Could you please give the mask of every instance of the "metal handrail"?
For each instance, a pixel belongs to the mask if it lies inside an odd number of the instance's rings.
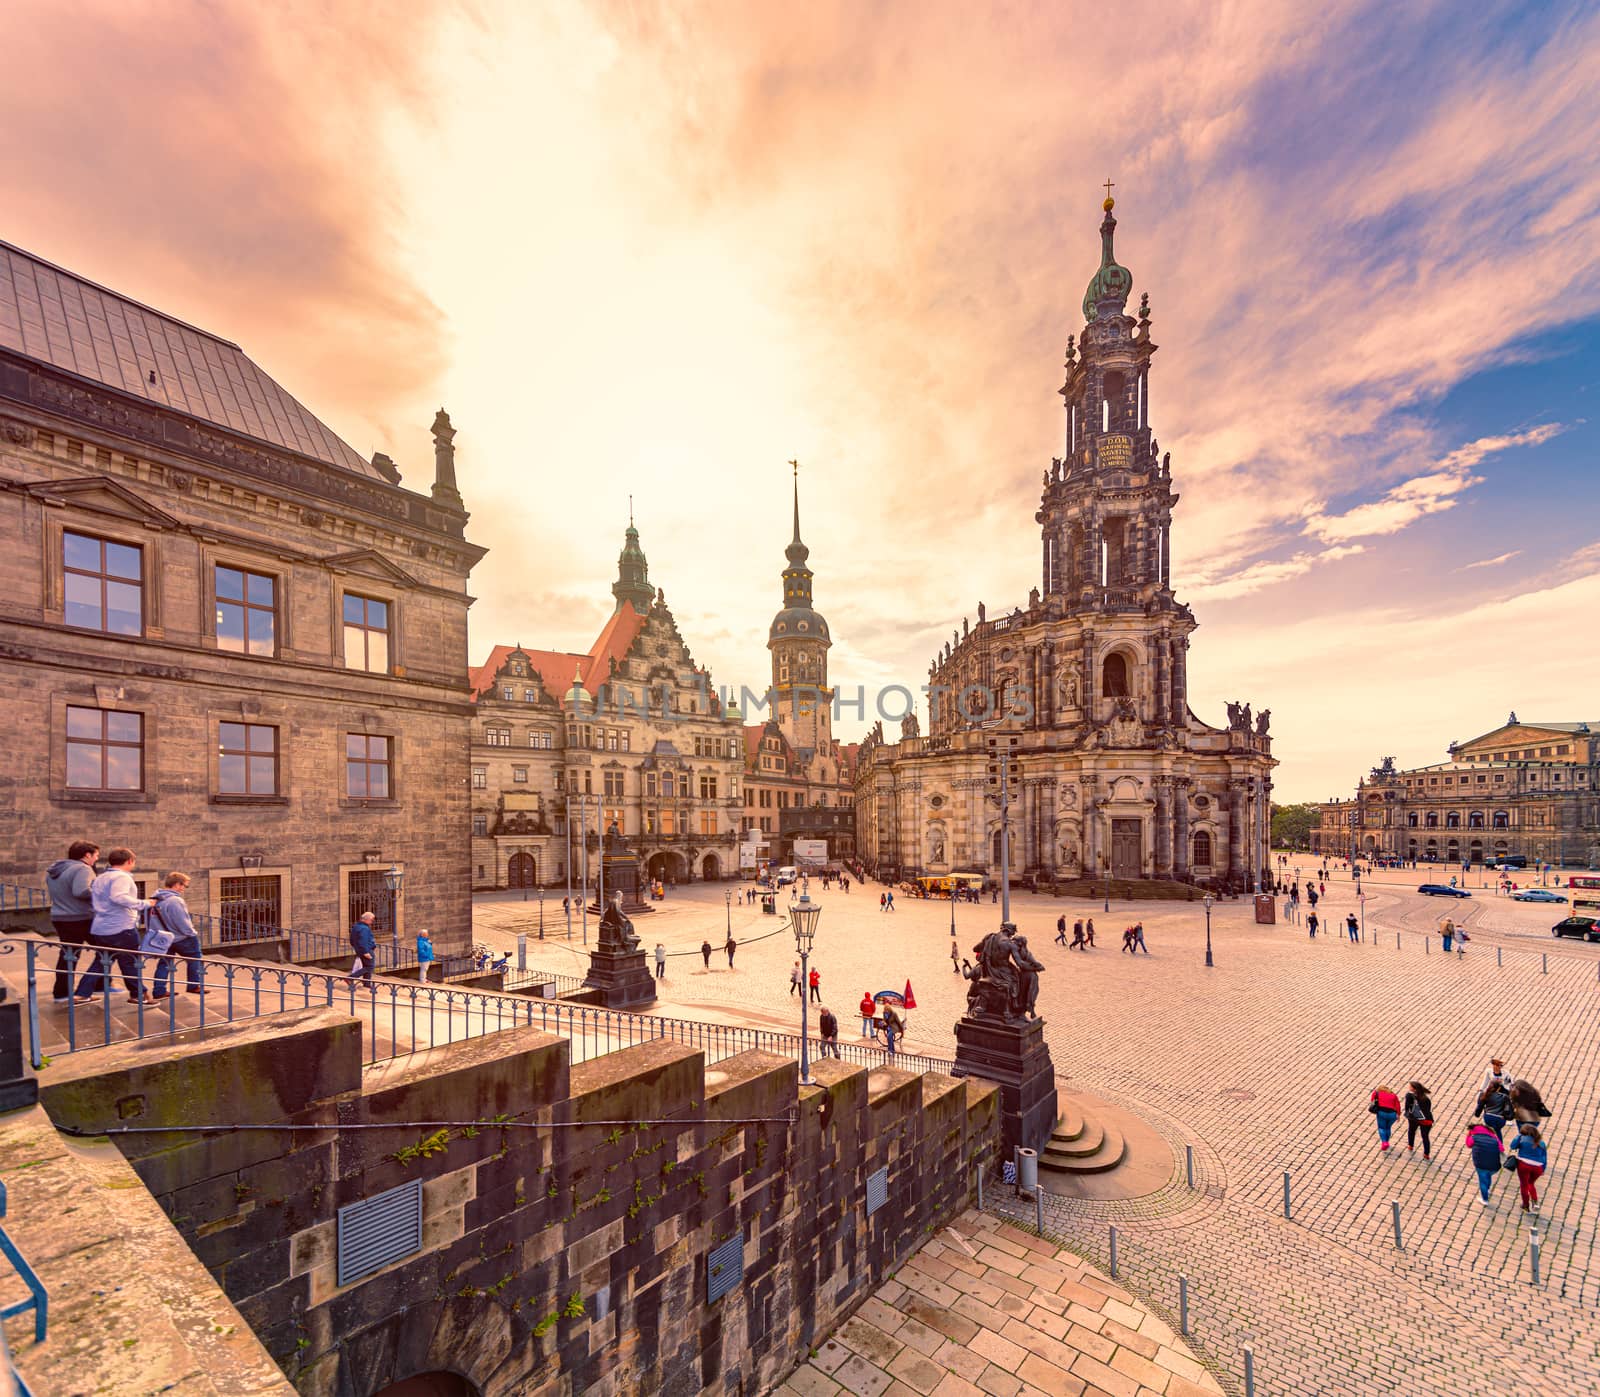
[[[753,1048],[798,1057],[799,1035],[629,1012],[524,995],[453,989],[434,982],[364,978],[266,963],[106,949],[72,948],[42,936],[0,940],[0,956],[24,946],[26,957],[26,996],[31,1058],[35,1070],[43,1066],[39,976],[54,973],[40,961],[52,951],[101,974],[100,987],[85,1001],[66,998],[65,1047],[54,1052],[84,1051],[118,1041],[139,1040],[316,1006],[342,1007],[366,1024],[367,1062],[371,1064],[433,1046],[442,1014],[447,1043],[515,1027],[535,1027],[570,1038],[589,1057],[649,1041],[669,1040],[703,1048],[709,1063]],[[875,1045],[841,1043],[840,1058],[867,1067],[893,1065],[912,1071],[953,1072],[952,1061],[906,1053],[892,1057]],[[126,978],[118,962],[131,959],[134,984],[139,990],[132,1031],[112,1019],[111,978]],[[164,959],[171,962],[173,995],[153,1003],[144,997],[146,969],[153,973]],[[197,1024],[180,1023],[176,1014],[178,978],[196,975]],[[84,1041],[91,1021],[99,1021],[96,1041]]]
[[[3,1227],[0,1227],[0,1251],[10,1262],[29,1292],[28,1298],[14,1302],[0,1309],[0,1320],[18,1316],[30,1310],[34,1311],[34,1331],[35,1343],[44,1343],[48,1325],[48,1293],[33,1268],[22,1255]],[[0,1181],[0,1220],[6,1216],[7,1198],[6,1186]],[[12,1377],[20,1383],[20,1379],[12,1366]]]

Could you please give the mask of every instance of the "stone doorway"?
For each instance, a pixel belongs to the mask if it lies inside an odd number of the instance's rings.
[[[1136,818],[1120,819],[1111,820],[1111,865],[1113,876],[1121,878],[1140,878],[1143,872],[1142,853],[1142,821]]]
[[[533,855],[525,851],[519,851],[511,855],[508,864],[507,884],[512,888],[529,888],[537,885],[537,865]]]

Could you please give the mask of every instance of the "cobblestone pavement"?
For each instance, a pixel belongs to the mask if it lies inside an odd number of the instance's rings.
[[[1600,1105],[1594,1089],[1600,1056],[1600,948],[1549,937],[1562,908],[1477,895],[1468,903],[1421,898],[1397,876],[1367,886],[1365,940],[1351,944],[1340,926],[1311,940],[1302,925],[1255,926],[1248,900],[1219,904],[1211,916],[1216,967],[1204,967],[1205,916],[1196,904],[1101,904],[1018,895],[1013,916],[1046,966],[1039,999],[1059,1075],[1143,1114],[1175,1144],[1196,1146],[1197,1190],[1184,1187],[1181,1164],[1163,1190],[1129,1203],[1053,1200],[1046,1227],[1104,1266],[1108,1223],[1119,1224],[1124,1284],[1157,1307],[1176,1308],[1176,1275],[1190,1275],[1196,1346],[1236,1390],[1242,1344],[1256,1345],[1258,1393],[1498,1393],[1511,1378],[1526,1392],[1572,1393],[1600,1388],[1600,1267],[1594,1248],[1600,1215]],[[872,884],[848,894],[824,892],[816,955],[824,990],[847,1032],[862,989],[915,987],[907,1048],[948,1054],[965,995],[949,964],[949,906],[900,898],[897,913],[880,913]],[[1480,1206],[1461,1140],[1490,1053],[1541,1088],[1550,1107],[1551,1168],[1544,1180],[1541,1285],[1529,1283],[1529,1233],[1505,1174],[1489,1210]],[[675,955],[659,1012],[713,1003],[772,1020],[799,1018],[787,985],[793,947],[767,917],[736,910],[737,968]],[[1378,1151],[1367,1096],[1381,1082],[1401,1092],[1413,1077],[1429,1085],[1435,1102],[1434,1157]],[[638,926],[645,945],[692,952],[704,938],[720,945],[726,916],[721,887],[686,888]],[[1096,917],[1099,947],[1085,954],[1052,945],[1056,915]],[[1445,958],[1431,929],[1447,914],[1475,928],[1465,956]],[[999,917],[991,904],[956,908],[962,953]],[[1331,879],[1320,913],[1333,924],[1357,906],[1348,877]],[[484,939],[513,935],[514,903],[478,909]],[[1122,926],[1142,918],[1152,954],[1132,959],[1117,951]],[[580,958],[548,942],[531,963],[583,973]],[[1404,1251],[1393,1248],[1390,1200],[1401,1203]],[[1293,1220],[1282,1218],[1282,1171],[1290,1171]]]
[[[1182,1339],[1129,1293],[1069,1251],[1011,1227],[986,1214],[968,1212],[925,1245],[777,1390],[798,1397],[830,1397],[843,1391],[861,1397],[981,1397],[1040,1397],[1044,1394],[1080,1397],[1207,1397],[1221,1390]]]

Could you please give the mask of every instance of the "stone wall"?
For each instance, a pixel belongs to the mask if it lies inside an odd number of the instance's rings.
[[[997,1092],[985,1083],[820,1062],[815,1086],[799,1089],[795,1061],[754,1051],[707,1068],[699,1051],[659,1041],[572,1066],[568,1041],[530,1029],[502,1032],[363,1071],[360,1024],[326,1008],[210,1031],[204,1040],[131,1045],[53,1067],[41,1098],[56,1123],[80,1129],[290,1123],[314,1128],[298,1132],[158,1133],[115,1137],[140,1176],[301,1393],[364,1396],[417,1373],[457,1371],[485,1392],[759,1392],[774,1386],[841,1317],[968,1200],[974,1166],[997,1148]],[[336,1283],[337,1209],[414,1179],[423,1180],[423,1250],[342,1288]],[[717,1303],[707,1304],[708,1253],[734,1237],[743,1240],[743,1281]],[[887,1169],[886,1202],[867,1217],[867,1177]]]

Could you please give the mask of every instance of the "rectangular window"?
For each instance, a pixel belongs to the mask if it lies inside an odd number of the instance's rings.
[[[142,636],[143,622],[142,595],[142,550],[135,547],[76,533],[63,532],[64,622],[69,626],[127,636]]]
[[[528,779],[528,768],[525,766],[513,766],[512,771],[514,783],[523,784],[527,783]]]
[[[593,794],[592,787],[592,771],[586,768],[583,773],[583,794]]]
[[[267,725],[224,722],[219,725],[218,794],[272,796],[278,794],[278,728]]]
[[[141,714],[95,708],[68,706],[66,710],[66,785],[69,789],[124,792],[143,790],[143,727]]]
[[[604,795],[609,798],[621,798],[624,793],[624,772],[617,770],[607,770],[604,774]]]
[[[486,789],[487,779],[487,769],[483,767],[472,767],[472,789]]]
[[[217,911],[221,942],[246,940],[275,934],[282,924],[282,881],[280,875],[256,875],[224,876],[219,879],[219,897]]]
[[[508,686],[502,688],[502,699],[506,701],[513,701],[515,696],[514,689]]]
[[[390,607],[388,602],[348,593],[343,596],[344,650],[346,668],[376,673],[388,673],[390,666]]]
[[[621,734],[620,746],[622,751],[627,752],[631,750],[631,735],[628,731],[624,730]]]
[[[645,775],[645,794],[649,797],[656,797],[658,793],[657,786],[657,775],[653,772],[647,772]]]
[[[680,773],[679,778],[679,793],[680,797],[686,799],[691,796],[691,788],[690,777],[688,773]]]
[[[472,817],[472,831],[474,836],[487,836],[487,815],[476,815]]]
[[[269,657],[275,653],[276,621],[276,583],[273,577],[219,565],[215,570],[217,644],[218,649]]]
[[[705,811],[700,814],[700,834],[705,835],[715,835],[717,831],[717,818],[714,812]]]
[[[536,702],[537,696],[537,690],[530,688],[524,689],[524,701],[528,703],[532,703]]]
[[[701,775],[700,780],[700,799],[717,799],[717,778],[713,775]]]
[[[619,835],[626,835],[625,810],[619,806],[606,806],[603,811],[603,827],[608,833],[614,828]]]
[[[360,734],[347,734],[347,797],[354,799],[388,799],[391,794],[391,741],[389,737]]]
[[[675,834],[675,811],[670,807],[663,807],[660,812],[661,835],[670,835]]]

